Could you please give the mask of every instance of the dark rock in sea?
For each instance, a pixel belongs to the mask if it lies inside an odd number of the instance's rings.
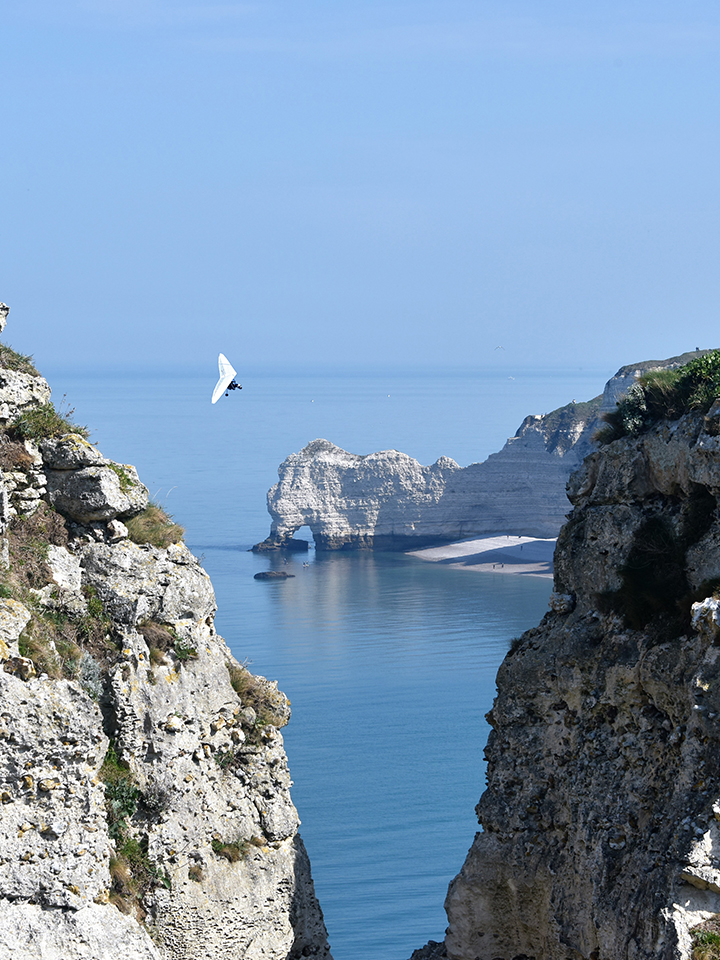
[[[268,537],[265,541],[260,542],[252,547],[252,552],[260,553],[263,552],[272,552],[280,550],[290,552],[307,552],[309,548],[309,542],[301,539],[288,538],[281,541],[276,540],[272,537]]]
[[[425,946],[414,951],[411,956],[410,960],[445,960],[447,953],[445,943],[430,940]]]
[[[294,577],[296,575],[281,571],[276,571],[272,570],[270,571],[265,571],[259,572],[254,575],[254,579],[259,580],[282,580]]]

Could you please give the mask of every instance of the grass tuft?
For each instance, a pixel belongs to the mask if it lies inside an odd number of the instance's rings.
[[[158,648],[153,646],[149,647],[149,655],[150,663],[154,666],[160,665],[166,662],[165,653]]]
[[[182,540],[185,532],[181,526],[173,522],[172,518],[157,503],[150,503],[146,509],[139,514],[125,521],[130,540],[138,544],[148,544],[160,548],[165,548]]]
[[[145,621],[137,626],[137,630],[144,638],[149,648],[151,664],[157,665],[165,660],[165,654],[172,649],[180,662],[184,662],[190,659],[196,659],[198,655],[196,648],[191,646],[178,636],[176,632],[171,626],[153,621]]]
[[[277,727],[285,726],[289,719],[288,700],[273,685],[255,676],[243,666],[235,665],[228,662],[227,667],[230,677],[230,682],[233,688],[240,698],[243,705],[252,707],[256,714],[255,728],[257,733],[264,726],[271,725]]]
[[[0,368],[6,369],[35,376],[41,376],[34,365],[33,356],[21,354],[3,342],[0,346]]]
[[[224,858],[230,862],[235,863],[245,858],[250,850],[251,844],[248,840],[226,841],[219,839],[213,839],[211,843],[212,850],[220,857]]]
[[[148,836],[133,837],[129,822],[143,802],[143,796],[137,786],[130,767],[119,755],[113,741],[110,741],[99,775],[105,786],[105,804],[109,827],[108,831],[116,846],[116,855],[110,860],[110,870],[112,881],[111,901],[124,913],[134,913],[138,919],[143,919],[145,912],[143,902],[148,893],[160,885],[170,889],[170,876],[151,861],[148,855]]]
[[[7,431],[12,438],[38,440],[63,436],[72,433],[77,434],[85,439],[89,438],[89,432],[86,427],[75,424],[71,419],[75,409],[70,408],[62,412],[58,411],[52,402],[48,402],[28,410],[22,414],[8,426]]]

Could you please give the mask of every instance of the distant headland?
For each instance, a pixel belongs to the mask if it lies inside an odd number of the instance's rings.
[[[617,402],[642,375],[652,370],[677,368],[707,351],[693,351],[676,357],[624,366],[607,382],[603,394],[587,402],[570,403],[545,415],[529,415],[500,451],[482,461],[463,468],[447,456],[426,467],[403,452],[391,450],[362,455],[347,452],[326,439],[316,439],[286,458],[278,469],[279,481],[268,491],[267,502],[272,521],[269,538],[253,547],[255,551],[307,549],[307,542],[293,537],[302,526],[309,526],[318,550],[348,550],[367,549],[404,551],[471,538],[504,535],[556,538],[570,508],[565,489],[571,474],[595,447],[593,437],[603,423],[602,415],[613,410]]]

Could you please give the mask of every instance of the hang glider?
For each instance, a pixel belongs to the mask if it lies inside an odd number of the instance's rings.
[[[220,397],[229,390],[242,389],[241,385],[235,382],[236,371],[224,355],[220,352],[218,360],[219,372],[219,379],[214,389],[212,397],[212,403],[215,404]]]

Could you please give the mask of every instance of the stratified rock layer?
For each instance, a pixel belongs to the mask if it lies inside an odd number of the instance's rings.
[[[705,417],[691,414],[674,423],[661,423],[641,438],[620,440],[591,455],[569,485],[574,509],[558,540],[555,562],[555,598],[543,622],[516,641],[498,673],[498,695],[489,717],[493,729],[487,746],[488,784],[476,810],[482,825],[459,876],[451,883],[446,903],[449,921],[445,947],[451,960],[685,960],[691,956],[690,928],[720,911],[720,603],[710,595],[720,579],[720,407]]]
[[[601,413],[612,409],[638,376],[651,370],[676,367],[698,355],[691,353],[661,361],[649,361],[624,367],[606,384],[604,395],[586,403],[572,403],[544,416],[528,416],[501,450],[484,461],[463,468],[446,456],[427,467],[405,454],[392,449],[363,456],[346,452],[327,440],[317,439],[287,458],[278,469],[279,481],[268,493],[268,510],[273,520],[269,538],[254,548],[259,551],[294,547],[293,534],[305,525],[310,526],[317,549],[376,549],[405,550],[440,542],[501,533],[549,538],[557,536],[570,507],[564,490],[568,478],[593,448],[592,436],[602,424]]]

